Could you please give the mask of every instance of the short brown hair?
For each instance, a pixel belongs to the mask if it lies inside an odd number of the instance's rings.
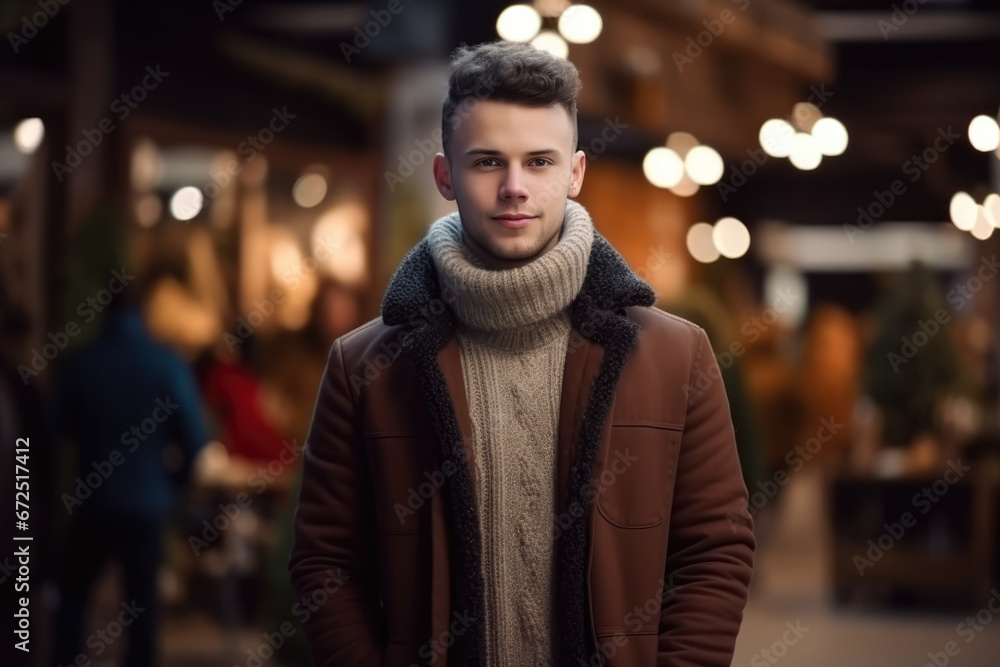
[[[542,107],[560,104],[568,112],[573,128],[573,143],[575,148],[578,140],[576,98],[581,86],[578,70],[572,63],[526,43],[498,40],[473,46],[462,45],[456,49],[452,56],[448,90],[442,106],[442,144],[447,154],[450,135],[455,126],[456,115],[463,117],[479,101],[486,100]]]

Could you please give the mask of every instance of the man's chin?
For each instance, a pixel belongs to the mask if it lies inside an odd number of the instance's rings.
[[[488,249],[490,256],[490,260],[494,263],[526,263],[536,257],[540,249],[536,243],[528,242],[524,242],[527,240],[518,240],[519,242],[511,243],[509,239],[502,241],[497,241],[491,244]]]

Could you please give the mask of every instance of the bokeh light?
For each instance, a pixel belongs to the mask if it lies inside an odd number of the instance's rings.
[[[13,133],[14,143],[17,150],[24,154],[32,154],[38,147],[44,138],[45,130],[43,121],[39,118],[28,118],[21,121],[16,125]]]
[[[969,123],[968,134],[969,140],[973,147],[982,152],[988,152],[996,150],[1000,145],[1000,127],[994,118],[984,115],[978,115]]]
[[[743,256],[750,247],[750,233],[744,223],[735,217],[724,217],[717,221],[712,230],[712,241],[722,256],[735,259]]]
[[[600,35],[603,25],[601,17],[597,10],[590,6],[577,4],[566,9],[559,18],[558,25],[559,31],[568,42],[579,44],[586,44],[592,42]]]
[[[845,151],[848,144],[848,133],[843,124],[835,118],[826,117],[818,120],[813,126],[811,133],[823,155],[830,156],[840,155]]]
[[[647,153],[643,161],[643,172],[647,179],[654,185],[661,188],[668,188],[676,186],[684,176],[684,163],[674,150],[660,146],[652,149]]]
[[[196,217],[203,207],[204,201],[204,197],[202,191],[198,188],[191,186],[187,186],[177,190],[171,198],[169,206],[171,214],[178,220],[187,221]]]
[[[531,40],[532,45],[541,50],[546,51],[560,58],[566,58],[568,55],[568,44],[558,33],[550,30],[544,30]]]
[[[809,134],[803,132],[795,133],[792,144],[792,148],[789,158],[790,162],[797,168],[801,170],[812,170],[817,168],[821,162],[822,158],[822,153],[816,140]]]
[[[982,206],[987,219],[994,228],[1000,227],[1000,195],[991,192],[985,199]]]
[[[504,40],[519,42],[526,42],[532,40],[538,33],[541,26],[541,17],[532,5],[525,4],[517,4],[508,7],[502,11],[497,20],[496,27],[498,35]]]
[[[792,150],[794,137],[796,133],[794,129],[787,121],[780,119],[771,119],[762,124],[759,134],[759,140],[762,148],[769,156],[782,158],[790,156]]]
[[[705,222],[698,222],[691,226],[688,231],[686,237],[686,247],[691,256],[697,261],[703,263],[711,263],[717,260],[720,255],[719,251],[713,240],[713,225]]]
[[[323,176],[317,173],[312,173],[301,176],[293,186],[293,199],[300,206],[304,208],[310,208],[315,206],[322,202],[326,195],[327,191],[327,181]]]
[[[692,181],[701,185],[712,185],[720,180],[724,172],[724,163],[718,152],[705,144],[692,148],[684,158],[684,166]]]
[[[969,231],[973,237],[979,240],[987,240],[992,234],[995,228],[988,218],[984,207],[978,205],[977,210],[977,216],[973,228]]]
[[[950,219],[957,228],[964,231],[968,231],[972,229],[975,224],[977,213],[977,205],[973,198],[966,192],[961,191],[954,194],[951,199],[949,206]]]

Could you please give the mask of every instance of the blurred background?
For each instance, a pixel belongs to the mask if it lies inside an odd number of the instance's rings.
[[[702,324],[710,335],[727,387],[759,542],[758,565],[733,665],[1000,665],[1000,323],[997,258],[1000,218],[1000,6],[986,0],[618,0],[614,2],[397,0],[365,2],[5,0],[0,9],[0,305],[0,428],[5,496],[24,465],[30,467],[30,526],[20,531],[5,520],[0,556],[5,625],[20,594],[15,535],[30,535],[30,655],[15,651],[5,664],[123,664],[131,640],[134,665],[305,665],[301,615],[286,578],[302,449],[327,353],[334,338],[373,318],[392,270],[437,217],[454,209],[434,189],[430,166],[438,141],[449,54],[457,45],[501,38],[532,42],[572,60],[581,71],[580,146],[589,155],[582,202],[600,231],[657,292],[659,307]],[[84,647],[65,646],[71,628],[87,639]]]

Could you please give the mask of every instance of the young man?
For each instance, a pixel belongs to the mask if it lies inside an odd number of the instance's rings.
[[[580,85],[575,66],[522,43],[492,43],[456,52],[442,119],[444,153],[434,157],[434,176],[441,195],[457,202],[458,212],[439,219],[400,263],[385,293],[379,317],[334,341],[308,438],[290,569],[310,650],[317,665],[385,665],[690,667],[729,666],[745,603],[755,547],[727,399],[710,344],[703,329],[653,307],[654,294],[595,229],[587,211],[573,200],[584,182],[585,154],[576,149],[576,95]]]

